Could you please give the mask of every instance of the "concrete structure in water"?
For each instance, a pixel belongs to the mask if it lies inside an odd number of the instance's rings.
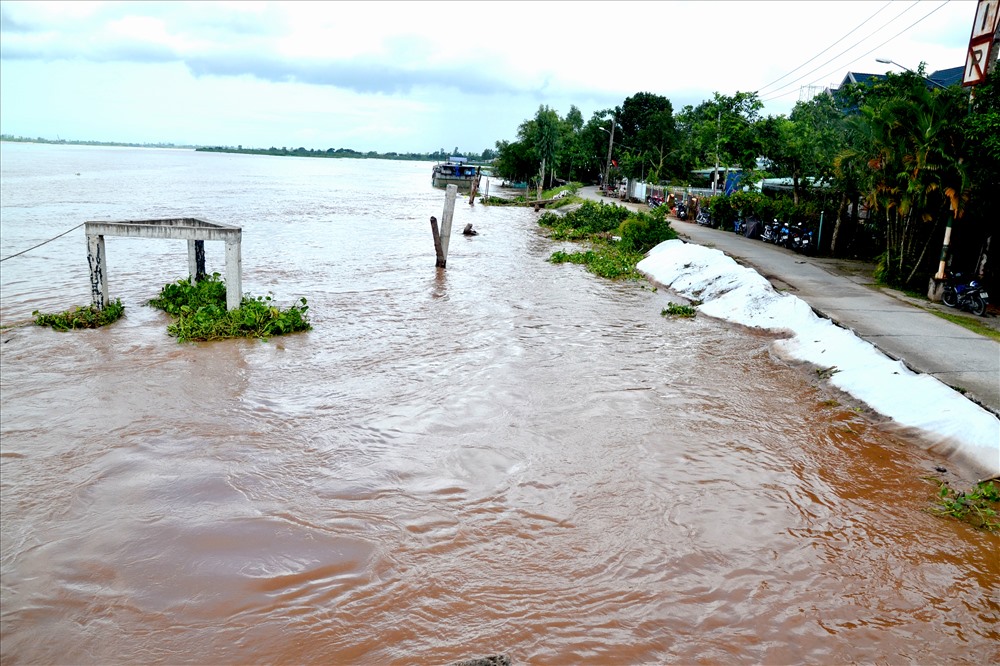
[[[108,274],[104,236],[119,236],[137,238],[171,239],[186,240],[188,248],[188,269],[191,280],[195,282],[205,276],[204,241],[225,241],[225,275],[227,310],[238,309],[242,298],[241,228],[192,218],[177,218],[173,219],[114,221],[89,221],[84,224],[88,245],[88,259],[93,303],[102,309],[108,305]]]

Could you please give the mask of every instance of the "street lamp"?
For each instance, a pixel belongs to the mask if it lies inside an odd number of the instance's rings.
[[[945,90],[947,87],[934,80],[922,75],[915,71],[890,59],[880,58],[876,58],[876,62],[884,64],[893,64],[911,73],[917,74],[929,82]]]

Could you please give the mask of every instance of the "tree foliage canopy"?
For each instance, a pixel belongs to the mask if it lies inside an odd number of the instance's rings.
[[[750,188],[764,176],[791,179],[788,204],[761,198],[751,205],[813,222],[825,212],[833,230],[823,245],[832,252],[878,258],[885,282],[914,286],[934,271],[945,224],[954,222],[954,260],[971,268],[992,234],[1000,191],[1000,68],[994,68],[987,82],[976,87],[971,105],[967,89],[931,87],[921,65],[917,71],[879,77],[869,83],[849,85],[796,104],[789,115],[761,117],[762,103],[755,92],[715,93],[712,98],[675,113],[670,99],[650,92],[637,92],[615,107],[596,111],[586,123],[575,105],[564,118],[545,105],[519,127],[516,141],[497,143],[495,166],[499,175],[519,182],[535,178],[600,182],[611,158],[610,182],[625,178],[678,187],[690,186],[696,169],[742,170],[744,184]],[[1000,243],[992,243],[994,257]]]

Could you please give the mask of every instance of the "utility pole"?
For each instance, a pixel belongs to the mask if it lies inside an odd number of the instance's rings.
[[[715,172],[713,180],[713,196],[718,193],[719,165],[719,146],[721,135],[721,106],[718,111],[717,124],[717,131]]]
[[[609,186],[610,168],[611,167],[612,151],[614,136],[614,131],[616,123],[616,115],[613,114],[610,135],[606,166],[604,181],[604,186],[606,190]]]

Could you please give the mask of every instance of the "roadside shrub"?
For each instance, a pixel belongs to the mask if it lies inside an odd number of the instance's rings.
[[[539,224],[551,228],[553,237],[557,239],[580,239],[591,235],[614,232],[629,215],[630,211],[625,207],[601,202],[585,201],[578,209],[562,216],[552,213],[544,213],[539,219]]]
[[[707,204],[713,221],[717,227],[727,229],[733,228],[733,224],[740,214],[736,204],[735,194],[730,196],[716,196],[709,199]]]
[[[671,226],[666,216],[666,208],[661,206],[650,214],[640,213],[635,214],[623,221],[619,227],[618,232],[621,247],[626,251],[644,254],[663,241],[677,238],[677,233]]]

